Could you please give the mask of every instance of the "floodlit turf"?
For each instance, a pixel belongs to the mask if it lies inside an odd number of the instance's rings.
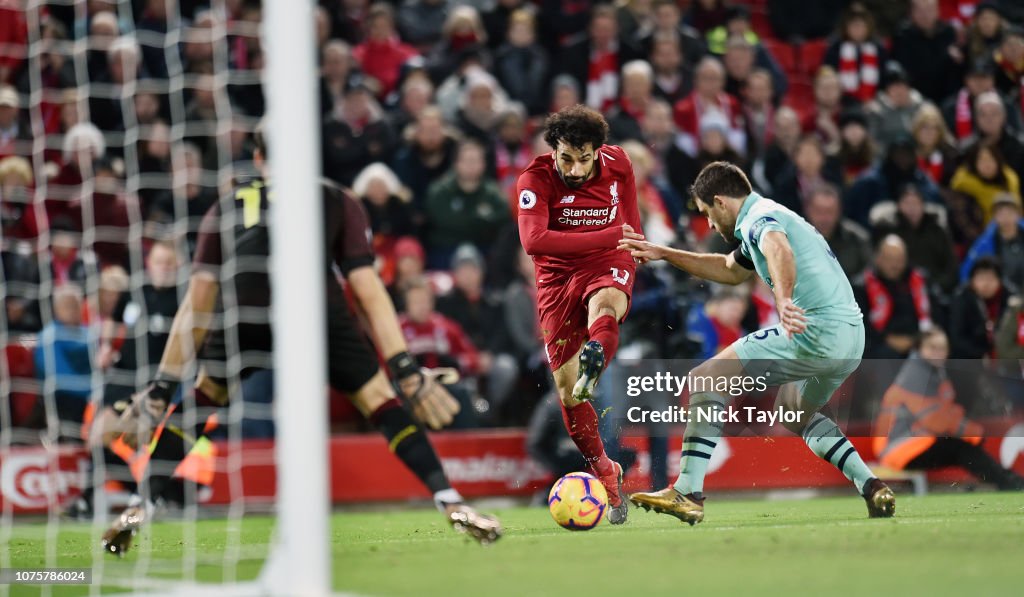
[[[508,535],[497,544],[484,550],[454,534],[433,510],[336,514],[333,523],[335,585],[338,590],[370,595],[703,595],[950,595],[1019,595],[1024,585],[1024,493],[969,493],[918,498],[899,496],[896,519],[869,521],[861,498],[826,498],[803,501],[708,501],[707,520],[693,529],[669,517],[632,509],[626,526],[612,527],[604,523],[590,532],[569,532],[556,527],[544,508],[499,510]],[[204,520],[193,530],[197,548],[194,563],[181,560],[182,542],[193,542],[176,523],[156,524],[137,552],[122,561],[104,560],[103,575],[127,580],[145,575],[173,578],[194,567],[197,580],[214,581],[233,571],[237,580],[255,578],[272,531],[272,519],[248,516],[235,531],[224,520]],[[92,566],[90,525],[63,525],[56,552],[61,566]],[[45,525],[18,525],[9,546],[13,566],[43,566]],[[234,545],[241,565],[225,572],[228,545]],[[12,588],[12,595],[36,595],[39,589]],[[84,594],[81,587],[54,591],[54,595]]]

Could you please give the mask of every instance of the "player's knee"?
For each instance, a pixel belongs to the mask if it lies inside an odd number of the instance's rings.
[[[800,436],[807,425],[807,419],[811,416],[807,413],[798,413],[800,416],[783,417],[782,422],[783,427],[792,433]]]
[[[782,421],[783,427],[795,434],[801,434],[803,430],[807,425],[814,413],[807,411],[800,406],[800,395],[798,391],[787,391],[789,388],[785,388],[780,392],[779,403],[782,409],[787,413],[797,413],[797,416],[783,416]]]
[[[580,400],[573,398],[572,393],[572,387],[559,387],[557,390],[557,395],[563,406],[567,408],[572,408],[580,404]]]

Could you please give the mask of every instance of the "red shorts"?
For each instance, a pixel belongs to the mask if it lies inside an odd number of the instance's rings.
[[[588,263],[569,273],[553,274],[538,270],[538,291],[537,296],[538,318],[548,360],[553,372],[573,358],[588,337],[587,299],[596,291],[608,287],[618,288],[631,298],[636,265],[631,258],[623,259],[605,259],[597,263]]]

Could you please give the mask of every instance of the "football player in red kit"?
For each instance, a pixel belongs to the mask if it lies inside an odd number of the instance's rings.
[[[605,144],[609,127],[601,114],[580,104],[564,109],[548,118],[543,138],[555,151],[536,158],[517,180],[519,237],[526,252],[533,257],[536,273],[539,322],[568,432],[606,489],[611,507],[608,516],[610,524],[623,524],[627,517],[627,504],[622,498],[622,467],[607,456],[598,429],[598,416],[591,402],[598,378],[618,347],[619,324],[628,311],[636,264],[629,253],[616,249],[624,230],[641,232],[633,169],[625,152],[616,146]]]

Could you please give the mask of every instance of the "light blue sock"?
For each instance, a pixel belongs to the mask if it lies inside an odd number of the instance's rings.
[[[862,494],[867,483],[874,475],[864,462],[852,444],[834,422],[820,413],[815,413],[802,433],[803,439],[811,451],[837,468],[854,484],[858,492]]]
[[[699,493],[703,491],[703,484],[711,456],[718,442],[724,424],[700,419],[698,412],[711,413],[724,410],[725,398],[715,393],[705,392],[692,394],[690,400],[690,420],[685,429],[680,462],[680,473],[673,487],[682,494]]]

